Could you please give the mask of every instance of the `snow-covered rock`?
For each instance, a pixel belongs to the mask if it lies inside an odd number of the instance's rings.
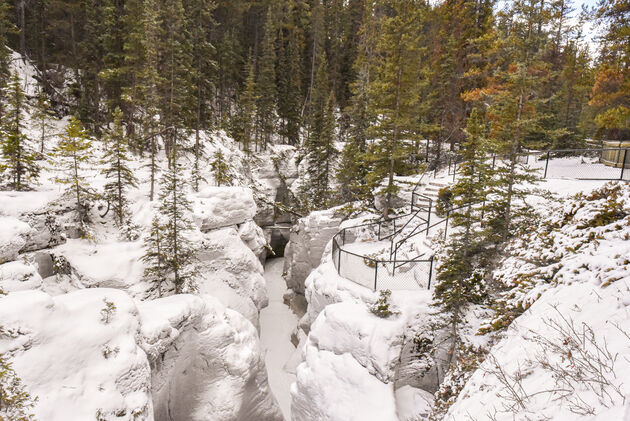
[[[214,298],[206,296],[180,295],[139,303],[121,290],[92,288],[52,297],[40,291],[14,292],[0,298],[0,352],[8,356],[28,392],[37,398],[34,409],[35,418],[43,420],[183,420],[244,421],[248,420],[281,421],[282,417],[269,389],[257,334],[253,326],[237,312],[227,309]]]
[[[207,232],[214,229],[240,224],[253,219],[257,210],[251,190],[243,187],[206,187],[196,195],[193,203],[194,217],[198,225],[202,232]]]
[[[201,276],[197,282],[200,294],[210,294],[221,299],[226,306],[241,313],[257,327],[259,310],[267,305],[268,301],[266,293],[265,281],[263,275],[264,269],[260,261],[251,249],[242,241],[238,231],[235,227],[227,227],[204,234],[199,255]]]
[[[32,233],[32,229],[27,223],[23,222],[16,218],[12,217],[0,217],[0,263],[8,262],[16,259],[19,251],[26,245],[28,236]]]
[[[27,391],[38,398],[34,410],[35,419],[55,421],[87,419],[116,420],[152,420],[151,380],[149,364],[144,352],[136,342],[139,325],[137,308],[133,300],[125,292],[109,289],[88,289],[54,297],[39,291],[16,292],[0,298],[0,319],[4,333],[0,338],[0,352],[9,356],[18,375],[23,381]],[[107,301],[116,307],[106,314]]]
[[[264,159],[256,160],[252,169],[252,179],[256,184],[259,195],[264,196],[267,202],[276,202],[287,204],[290,202],[290,188],[298,176],[295,160],[296,149],[292,146],[284,145],[274,145],[270,147],[268,159]],[[279,212],[271,205],[260,200],[258,204],[259,205],[255,220],[258,225],[262,227],[270,226],[279,223],[287,223],[291,221],[291,215],[283,212]]]
[[[142,324],[143,347],[148,354],[152,369],[152,389],[156,421],[181,420],[202,421],[247,421],[251,420],[272,421],[281,421],[282,417],[268,386],[266,372],[256,329],[237,312],[227,309],[210,296],[198,297],[187,295],[178,295],[140,304]]]
[[[313,269],[319,265],[325,248],[334,235],[338,232],[342,217],[337,214],[337,209],[332,209],[313,212],[307,216],[300,219],[291,232],[290,240],[285,249],[285,266],[284,270],[286,274],[287,286],[298,294],[305,294],[304,281]]]
[[[13,261],[0,265],[0,289],[6,293],[15,291],[19,291],[33,289],[39,289],[42,284],[42,279],[38,272],[36,267],[21,261]]]
[[[391,307],[398,313],[388,318],[379,318],[370,311],[369,306],[374,303],[376,296],[374,292],[339,276],[331,264],[329,247],[325,252],[322,264],[311,273],[305,282],[308,308],[299,325],[301,330],[297,335],[301,340],[297,351],[302,353],[300,362],[296,369],[297,380],[292,389],[292,408],[294,420],[397,420],[400,410],[410,420],[410,404],[416,409],[423,405],[425,413],[431,404],[417,395],[426,396],[429,392],[416,389],[426,380],[435,383],[433,372],[427,373],[427,379],[417,373],[412,379],[408,374],[407,365],[411,363],[404,353],[413,347],[413,324],[423,321],[420,315],[429,313],[430,292],[424,291],[393,292]],[[414,396],[413,406],[407,399],[410,394]],[[294,357],[291,364],[296,365],[299,358]],[[400,387],[405,389],[401,394],[396,390]]]
[[[263,264],[265,260],[268,252],[268,245],[263,230],[253,221],[247,221],[237,227],[241,239],[254,253]]]

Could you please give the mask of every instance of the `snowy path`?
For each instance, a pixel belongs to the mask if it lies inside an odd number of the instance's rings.
[[[282,277],[283,259],[279,258],[266,260],[264,276],[266,280],[269,305],[260,312],[261,342],[266,352],[265,360],[271,388],[278,402],[286,420],[290,420],[290,405],[291,401],[290,392],[290,385],[295,381],[295,376],[286,372],[284,366],[291,356],[295,349],[290,340],[290,335],[297,325],[298,320],[296,315],[283,303],[283,295],[287,290],[285,281]]]

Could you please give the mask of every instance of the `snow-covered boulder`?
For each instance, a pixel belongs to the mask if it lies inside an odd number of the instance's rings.
[[[19,291],[33,289],[39,289],[42,284],[42,279],[37,270],[37,268],[22,261],[13,261],[0,265],[0,289],[6,293],[15,291]]]
[[[8,262],[16,259],[19,251],[26,245],[28,236],[32,233],[32,229],[27,223],[23,222],[16,218],[12,217],[4,217],[0,216],[0,263]]]
[[[203,233],[215,229],[240,224],[253,219],[257,209],[251,189],[240,187],[206,187],[196,195],[193,201],[194,219]]]
[[[275,145],[270,148],[269,159],[260,159],[255,162],[252,169],[252,178],[256,185],[259,194],[265,198],[267,202],[276,202],[288,204],[290,200],[290,188],[298,176],[297,168],[295,164],[295,157],[296,151],[295,147],[287,145]],[[256,223],[262,227],[270,226],[279,223],[287,223],[291,221],[291,215],[283,212],[279,212],[269,203],[259,201],[258,206],[258,211],[255,217]]]
[[[65,242],[64,231],[67,231],[69,224],[64,223],[62,215],[52,212],[35,212],[23,215],[23,219],[31,226],[32,230],[26,238],[26,243],[21,250],[23,252],[40,250],[56,246]]]
[[[268,252],[268,245],[263,230],[253,221],[247,221],[238,226],[238,232],[241,239],[254,253],[263,264],[265,260]]]
[[[237,311],[243,315],[257,327],[259,310],[266,306],[268,302],[265,280],[263,276],[264,269],[260,261],[251,249],[242,241],[238,231],[235,227],[227,227],[204,234],[201,244],[201,249],[198,255],[200,262],[200,277],[197,283],[200,294],[210,294],[221,299],[226,306]]]
[[[0,298],[0,321],[3,331],[0,341],[0,352],[10,357],[16,372],[23,381],[27,391],[38,398],[34,410],[35,419],[56,421],[99,419],[104,420],[152,420],[151,380],[149,363],[144,352],[136,342],[139,325],[137,308],[133,300],[122,291],[107,289],[88,289],[54,297],[39,291],[16,292]]]
[[[256,330],[242,315],[226,308],[215,299],[208,296],[179,295],[138,303],[122,290],[91,288],[52,297],[43,292],[31,290],[0,296],[0,352],[10,359],[27,392],[37,398],[34,409],[35,418],[49,421],[86,420],[139,420],[244,421],[249,420],[282,421],[279,409],[269,390],[266,373]]]
[[[257,333],[253,326],[237,312],[227,309],[210,296],[201,297],[178,295],[141,304],[143,346],[149,356],[152,369],[152,386],[156,421],[180,420],[203,421],[247,421],[251,420],[272,421],[282,421],[282,416],[268,386],[266,371]]]
[[[305,289],[304,282],[311,271],[319,265],[326,245],[338,231],[342,216],[337,215],[337,209],[332,209],[313,212],[300,220],[292,230],[290,240],[285,249],[285,265],[284,270],[288,287],[297,293],[304,294]]]

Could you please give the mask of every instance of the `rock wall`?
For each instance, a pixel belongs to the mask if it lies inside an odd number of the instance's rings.
[[[288,288],[299,294],[304,295],[305,291],[304,282],[308,276],[320,263],[327,244],[338,231],[342,220],[340,215],[336,215],[336,208],[313,212],[307,216],[300,219],[291,231],[290,240],[285,249],[285,262],[284,270]]]

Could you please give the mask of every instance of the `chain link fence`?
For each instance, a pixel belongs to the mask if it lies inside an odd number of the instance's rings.
[[[342,229],[333,237],[332,250],[332,261],[339,275],[356,283],[376,291],[385,289],[394,290],[406,290],[426,288],[430,288],[433,270],[433,257],[427,258],[420,257],[409,260],[381,259],[352,252],[343,248],[349,244],[366,240],[365,236],[366,232],[379,230],[379,222]]]

